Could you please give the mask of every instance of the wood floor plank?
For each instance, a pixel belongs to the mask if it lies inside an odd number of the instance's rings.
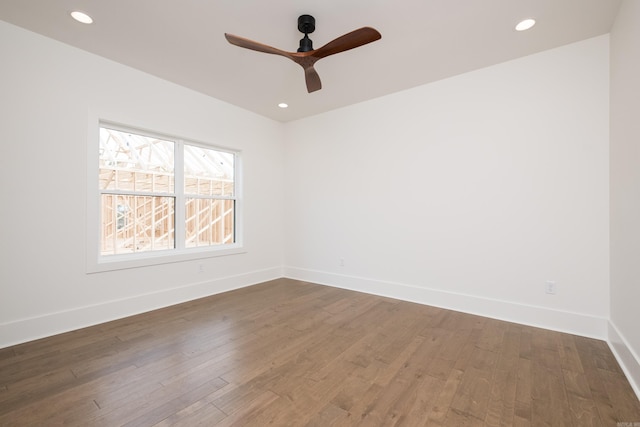
[[[415,337],[413,342],[409,348],[415,348],[414,353],[406,354],[400,357],[398,367],[395,371],[393,376],[387,384],[386,383],[373,402],[369,404],[366,410],[366,418],[367,423],[373,423],[377,425],[393,425],[403,420],[406,416],[406,414],[413,405],[417,396],[417,389],[422,384],[424,375],[424,366],[422,362],[422,353],[420,350],[424,343],[423,337]]]
[[[332,403],[328,403],[317,415],[313,416],[306,425],[308,427],[320,427],[344,425],[344,423],[350,423],[350,416],[349,412],[337,406]]]
[[[437,403],[438,398],[445,386],[446,381],[442,379],[433,377],[429,375],[425,375],[420,379],[418,379],[418,383],[414,389],[415,396],[411,400],[411,405],[408,405],[399,418],[398,425],[415,426],[422,426],[427,424],[431,412]]]
[[[640,401],[636,399],[628,382],[624,376],[619,373],[611,371],[607,369],[600,369],[599,374],[602,379],[607,393],[611,402],[615,402],[615,408],[616,420],[619,422],[626,422],[639,420],[638,415],[640,411]]]
[[[19,425],[23,421],[26,426],[32,419],[34,425],[43,420],[51,422],[58,417],[63,417],[67,419],[87,419],[93,417],[100,409],[95,400],[101,394],[115,394],[124,384],[128,384],[131,378],[135,376],[137,368],[132,366],[119,372],[113,373],[92,381],[84,383],[44,396],[39,395],[26,397],[18,405],[11,402],[5,402],[0,408],[12,409],[0,414],[0,425]]]
[[[369,405],[382,391],[386,387],[378,383],[374,382],[369,378],[374,378],[381,372],[385,370],[387,366],[380,362],[374,362],[365,368],[357,366],[353,373],[346,378],[339,386],[338,393],[331,399],[331,403],[340,408],[348,412],[348,418],[337,421],[337,426],[349,426],[364,422],[367,417]]]
[[[251,400],[243,402],[243,405],[231,408],[230,407],[230,412],[224,412],[228,415],[219,422],[215,425],[220,427],[247,426],[256,425],[255,420],[267,407],[280,398],[277,394],[267,390],[255,395]]]
[[[640,421],[640,404],[606,342],[447,310],[288,279],[280,279],[0,350],[0,426],[57,425],[84,426],[266,426],[532,426],[543,425],[588,426]]]
[[[355,395],[350,398],[355,401],[353,406],[349,408],[353,418],[366,425],[370,425],[378,420],[380,416],[381,407],[388,404],[394,395],[388,392],[389,385],[398,374],[399,371],[404,367],[411,355],[413,355],[424,341],[424,338],[418,337],[408,344],[390,365],[377,359],[366,367],[353,372],[359,373],[370,385],[359,398]]]
[[[453,369],[436,401],[435,405],[431,408],[427,420],[428,425],[440,426],[444,426],[448,414],[451,410],[451,405],[458,391],[464,371]]]
[[[516,383],[515,378],[517,374],[512,371],[497,370],[495,375],[485,417],[485,425],[490,426],[495,426],[512,425],[513,423],[515,408],[515,391]]]
[[[569,406],[572,416],[578,426],[593,426],[602,425],[597,407],[592,397],[585,374],[571,370],[563,369],[564,379],[564,383],[566,387]]]
[[[484,420],[486,416],[492,387],[491,385],[498,356],[496,353],[476,347],[472,354],[469,364],[466,368],[457,392],[451,404],[451,408],[458,414],[476,418],[479,420]]]
[[[532,374],[533,378],[532,385],[532,425],[573,425],[571,417],[567,395],[562,375],[558,376],[554,368],[554,364],[550,369],[550,351],[546,348],[541,348],[539,353],[540,358],[536,359],[534,354],[534,360],[532,364]]]
[[[190,427],[202,425],[215,425],[224,419],[227,415],[212,404],[205,398],[192,404],[185,408],[176,412],[153,426],[157,427]]]
[[[583,373],[584,369],[581,362],[578,351],[576,347],[575,338],[573,335],[565,334],[559,335],[561,345],[560,350],[561,366],[563,370],[568,370]]]
[[[515,403],[514,408],[514,424],[529,425],[531,420],[531,404],[533,396],[532,391],[533,374],[532,369],[532,363],[530,360],[520,357],[518,360]]]
[[[141,426],[155,424],[189,407],[195,403],[203,399],[208,395],[224,387],[227,383],[219,378],[211,380],[199,385],[181,384],[174,384],[163,388],[166,393],[162,393],[163,398],[159,398],[155,396],[149,396],[148,400],[137,407],[135,411],[135,418],[121,424],[128,427]],[[163,396],[167,396],[166,400]]]
[[[504,334],[504,339],[501,343],[500,347],[494,349],[499,352],[499,356],[492,381],[492,387],[485,420],[486,426],[495,426],[512,425],[515,415],[515,408],[518,374],[520,332],[508,329]]]

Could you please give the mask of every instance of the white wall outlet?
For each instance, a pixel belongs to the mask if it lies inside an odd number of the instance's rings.
[[[198,273],[203,273],[204,271],[204,266],[201,262],[199,265],[198,263]]]
[[[339,265],[340,267],[344,267],[344,258],[339,258]]]
[[[545,284],[545,293],[548,294],[555,295],[557,290],[556,283],[555,281],[546,281]]]

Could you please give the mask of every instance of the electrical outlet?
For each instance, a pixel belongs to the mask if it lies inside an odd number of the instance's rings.
[[[344,258],[339,258],[339,265],[340,267],[344,267]]]
[[[557,290],[555,281],[546,281],[545,284],[545,293],[548,294],[555,295]]]
[[[204,271],[204,266],[201,262],[199,265],[198,263],[198,273],[203,273]]]

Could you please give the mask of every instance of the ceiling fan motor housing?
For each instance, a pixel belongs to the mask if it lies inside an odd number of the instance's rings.
[[[315,18],[310,15],[301,15],[298,19],[298,30],[306,35],[300,41],[300,46],[297,52],[307,52],[313,50],[312,40],[308,38],[308,34],[315,32]]]
[[[298,19],[298,27],[299,31],[305,34],[309,34],[314,32],[315,28],[315,19],[313,16],[309,15],[301,15]]]

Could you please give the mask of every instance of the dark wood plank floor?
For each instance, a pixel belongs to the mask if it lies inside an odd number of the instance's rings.
[[[0,350],[0,426],[72,425],[111,426],[198,425],[221,426],[383,426],[387,425],[586,426],[616,426],[617,422],[640,422],[640,404],[605,342],[461,313],[291,280],[283,279]]]

